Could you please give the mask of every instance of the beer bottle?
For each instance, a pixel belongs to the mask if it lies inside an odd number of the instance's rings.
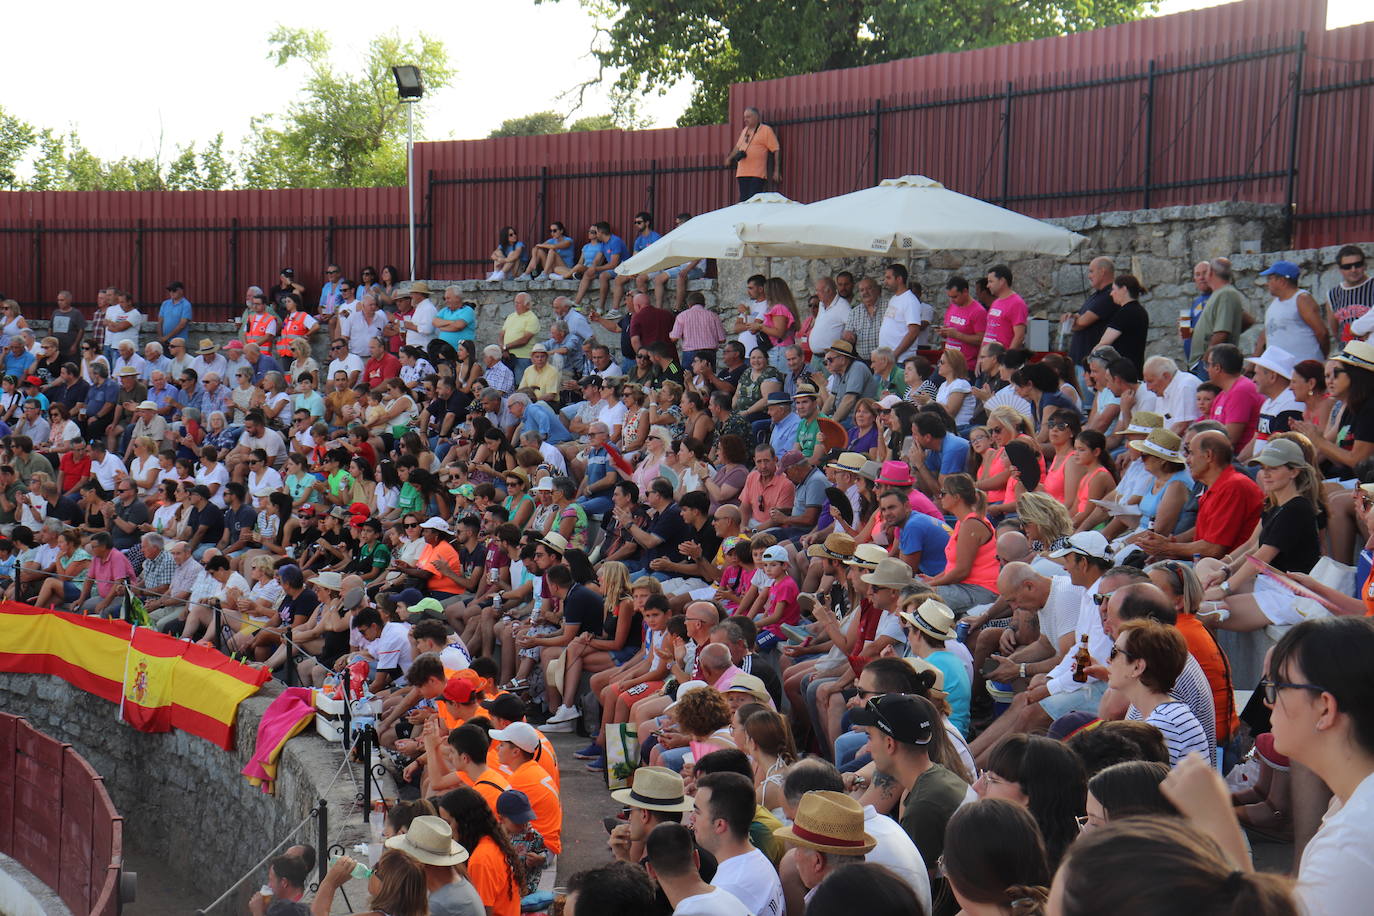
[[[1088,679],[1086,668],[1091,662],[1091,657],[1088,647],[1088,635],[1081,636],[1081,641],[1074,658],[1073,681],[1084,684]]]

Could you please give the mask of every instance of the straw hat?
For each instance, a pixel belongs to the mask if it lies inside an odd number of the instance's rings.
[[[685,812],[693,809],[694,800],[686,796],[684,781],[680,775],[668,768],[656,766],[645,766],[635,770],[630,788],[612,791],[611,796],[618,803],[647,810],[669,812]]]
[[[873,572],[867,573],[861,576],[862,580],[871,585],[884,588],[899,589],[909,587],[916,584],[909,565],[903,560],[893,557],[884,557],[876,566]]]
[[[852,559],[846,561],[846,565],[860,567],[871,570],[875,569],[882,560],[888,558],[888,554],[882,546],[869,543],[857,545]]]
[[[1164,417],[1158,413],[1147,411],[1133,411],[1130,424],[1124,431],[1127,434],[1148,434],[1154,429],[1164,426]]]
[[[953,638],[955,618],[953,611],[946,605],[934,599],[927,599],[917,608],[915,613],[903,612],[899,615],[902,620],[938,641],[946,641]]]
[[[1374,345],[1361,340],[1353,340],[1346,343],[1342,352],[1331,358],[1336,361],[1368,371],[1374,371]]]
[[[431,293],[431,289],[425,281],[421,280],[417,280],[409,284],[408,290],[408,294],[413,296],[418,295],[429,296]]]
[[[309,580],[310,584],[319,586],[328,590],[336,592],[341,591],[342,577],[340,573],[335,571],[324,571]]]
[[[1150,431],[1146,439],[1127,442],[1129,447],[1143,454],[1151,455],[1166,461],[1177,463],[1182,463],[1183,459],[1181,451],[1181,439],[1178,435],[1163,427],[1159,427]]]
[[[764,683],[761,679],[754,675],[742,673],[735,676],[731,682],[725,689],[724,693],[738,692],[747,693],[761,703],[771,706],[772,701]]]
[[[785,842],[836,855],[865,855],[876,846],[876,840],[864,831],[864,810],[857,800],[840,792],[825,790],[816,790],[804,794],[799,803],[792,825],[775,829],[774,835]]]
[[[209,338],[199,340],[199,345],[196,351],[196,355],[206,355],[216,353],[218,348]]]
[[[145,400],[137,405],[136,410],[150,410],[157,411],[158,407],[156,403],[151,400]]]
[[[827,348],[826,352],[834,352],[853,360],[865,362],[858,354],[854,344],[848,340],[838,339]]]
[[[867,460],[863,454],[854,452],[843,452],[834,460],[825,466],[829,469],[848,472],[856,475],[861,473]]]
[[[826,537],[824,544],[812,544],[807,548],[806,555],[811,558],[826,558],[840,560],[848,560],[854,556],[857,546],[853,538],[842,532],[834,532]]]
[[[413,820],[405,833],[394,836],[384,841],[387,848],[400,850],[421,863],[439,866],[451,866],[466,862],[469,857],[469,852],[452,838],[452,829],[448,822],[437,816],[420,816]]]

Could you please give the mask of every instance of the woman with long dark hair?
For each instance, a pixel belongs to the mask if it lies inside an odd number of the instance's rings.
[[[901,459],[903,452],[903,445],[907,438],[915,435],[914,422],[918,410],[917,406],[908,402],[902,402],[893,405],[890,409],[879,408],[880,412],[879,422],[880,430],[877,445],[877,461],[881,463],[886,461]]]
[[[1130,816],[1151,815],[1179,816],[1180,812],[1163,794],[1161,785],[1170,772],[1168,765],[1153,761],[1131,760],[1109,766],[1098,773],[1089,781],[1086,802],[1086,815],[1083,821],[1083,832],[1099,829],[1109,822]]]
[[[1076,438],[1074,458],[1081,476],[1076,499],[1072,506],[1075,525],[1082,525],[1097,507],[1089,500],[1105,498],[1115,487],[1118,479],[1116,469],[1112,461],[1105,436],[1097,430],[1083,429]]]
[[[987,766],[974,788],[983,798],[1001,798],[1025,806],[1035,818],[1044,839],[1047,860],[1051,868],[1056,867],[1068,846],[1079,833],[1078,819],[1084,812],[1086,793],[1086,777],[1080,760],[1063,743],[1041,736],[1014,734],[1007,737],[990,752]]]
[[[520,272],[520,267],[525,258],[525,244],[518,239],[518,231],[512,226],[502,226],[498,233],[497,246],[490,254],[492,268],[486,279],[492,281],[516,277]]]
[[[1077,410],[1058,408],[1051,413],[1044,428],[1048,442],[1054,451],[1050,465],[1043,479],[1044,491],[1061,503],[1066,503],[1076,496],[1081,473],[1077,464],[1072,461],[1075,440],[1082,429],[1081,416]]]
[[[487,801],[474,788],[462,787],[446,793],[439,801],[440,814],[454,829],[454,839],[470,853],[467,865],[469,877],[492,916],[516,916],[520,911],[519,899],[524,877],[523,860],[497,822]]]
[[[986,797],[957,809],[947,823],[943,856],[944,872],[950,889],[965,914],[1013,914],[1017,916],[1036,916],[1043,913],[1052,874],[1041,833],[1036,821],[1022,804],[996,797]]]

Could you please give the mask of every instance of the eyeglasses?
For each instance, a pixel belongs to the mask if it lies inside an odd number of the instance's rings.
[[[1365,267],[1366,262],[1363,258],[1361,260],[1339,264],[1339,269],[1345,271],[1359,269]]]
[[[1264,677],[1259,683],[1259,687],[1263,694],[1263,699],[1266,704],[1271,706],[1276,702],[1278,691],[1284,689],[1298,689],[1321,693],[1327,689],[1319,685],[1304,683],[1298,683],[1276,682]]]
[[[1108,654],[1108,662],[1113,662],[1118,656],[1123,656],[1129,661],[1137,660],[1128,651],[1117,646],[1114,644]]]
[[[404,523],[404,527],[409,528],[415,528],[419,527],[419,523],[415,522],[408,521]]]
[[[1050,429],[1065,429],[1070,428],[1070,424],[1064,421],[1051,421],[1048,425]]]
[[[1110,592],[1093,594],[1093,600],[1096,606],[1100,607],[1107,603],[1114,591]]]
[[[876,691],[869,691],[862,688],[857,688],[857,694],[858,698],[866,702],[868,699],[878,697],[885,695],[884,692]]]

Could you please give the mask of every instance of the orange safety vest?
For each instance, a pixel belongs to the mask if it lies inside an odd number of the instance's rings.
[[[276,319],[269,313],[255,314],[249,316],[247,327],[245,333],[246,342],[254,343],[260,346],[271,336],[269,330]]]
[[[307,337],[308,331],[306,324],[307,314],[299,310],[287,316],[283,322],[281,336],[278,342],[277,349],[278,356],[288,359],[295,358],[290,349],[290,345],[293,340]]]

